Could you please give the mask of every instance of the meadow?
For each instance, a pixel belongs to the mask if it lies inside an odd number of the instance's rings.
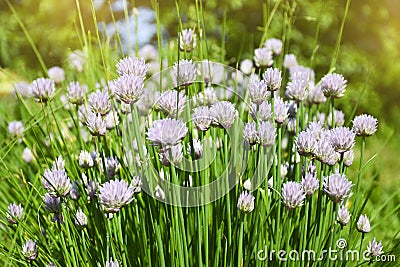
[[[397,266],[400,259],[400,215],[398,171],[399,140],[396,133],[398,122],[389,113],[397,112],[398,106],[385,107],[386,98],[378,99],[381,90],[368,57],[345,46],[347,20],[353,21],[351,0],[335,6],[335,1],[268,1],[264,3],[236,1],[180,1],[164,3],[150,0],[146,7],[131,1],[72,1],[73,15],[67,12],[63,18],[73,25],[73,29],[50,36],[57,45],[39,41],[46,28],[33,29],[23,15],[34,1],[22,3],[6,0],[3,4],[11,16],[9,27],[17,26],[23,35],[4,39],[1,60],[7,67],[0,70],[2,90],[0,114],[0,195],[0,263],[4,266],[361,266]],[[11,61],[4,48],[15,40],[15,61]],[[229,16],[246,11],[262,19]],[[53,10],[50,1],[38,8]],[[392,72],[388,71],[382,79],[389,79]]]

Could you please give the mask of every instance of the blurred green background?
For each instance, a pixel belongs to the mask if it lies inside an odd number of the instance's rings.
[[[397,131],[400,127],[400,48],[400,18],[398,14],[400,7],[400,0],[352,0],[345,26],[336,71],[344,75],[349,82],[348,90],[345,97],[335,103],[348,117],[359,99],[357,114],[368,113],[379,119],[379,130],[377,135],[368,140],[367,153],[369,157],[378,152],[374,166],[367,171],[366,186],[375,183],[379,184],[371,199],[378,201],[383,193],[389,194],[398,189],[400,178],[400,137]],[[29,81],[45,74],[21,26],[22,23],[37,48],[47,67],[64,66],[67,53],[82,48],[82,38],[76,3],[74,0],[0,0],[0,82],[1,102],[4,110],[12,110],[16,105],[17,101],[9,101],[12,83],[21,80]],[[289,1],[297,4],[291,25],[283,25],[284,17],[287,12],[288,4],[282,0],[281,8],[277,9],[267,33],[268,37],[281,38],[284,32],[289,29],[286,41],[289,45],[289,51],[297,55],[300,64],[314,68],[317,80],[329,71],[346,4],[345,0],[309,0],[305,1]],[[246,58],[252,58],[253,48],[259,46],[264,31],[263,26],[268,18],[262,14],[271,14],[273,7],[277,1],[233,0],[203,0],[202,4],[207,37],[210,57],[219,58],[222,52],[227,63],[235,65],[237,61]],[[144,7],[153,8],[158,2],[160,13],[160,20],[164,30],[163,38],[166,43],[169,38],[176,38],[179,22],[175,1],[166,0],[160,1],[129,1],[128,11],[132,11],[133,7]],[[114,12],[112,17],[109,1],[93,0],[98,27],[112,23],[113,15],[115,20],[124,19],[124,10],[112,1]],[[195,1],[180,1],[180,17],[184,27],[197,27],[196,8]],[[96,25],[93,21],[91,0],[79,1],[86,33],[96,40]],[[157,44],[156,36],[147,40],[153,44]],[[147,31],[146,27],[139,23],[139,31]],[[5,120],[10,120],[12,112],[7,112]],[[138,9],[139,18],[144,9]],[[395,203],[400,203],[400,197],[396,197]],[[10,7],[10,3],[14,9],[14,15]],[[226,49],[221,48],[224,42]]]

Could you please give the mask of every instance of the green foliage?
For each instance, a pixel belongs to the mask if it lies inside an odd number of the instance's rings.
[[[372,235],[366,235],[366,239],[354,230],[359,213],[370,214],[373,235],[384,242],[384,251],[399,256],[399,197],[396,176],[399,165],[397,157],[400,146],[398,136],[393,142],[393,125],[400,125],[391,115],[380,121],[378,134],[368,139],[365,154],[361,157],[359,139],[355,151],[355,164],[344,171],[353,183],[361,176],[360,190],[352,199],[350,206],[353,213],[351,225],[343,230],[335,223],[336,207],[321,191],[307,200],[306,206],[290,212],[282,206],[279,186],[271,194],[267,180],[254,193],[257,206],[252,214],[239,213],[236,206],[243,182],[257,171],[258,164],[267,169],[269,159],[262,147],[250,151],[248,168],[243,170],[237,165],[234,173],[241,181],[230,193],[212,204],[195,208],[182,208],[169,206],[144,193],[138,194],[133,202],[116,214],[112,221],[104,216],[98,199],[88,201],[83,182],[82,173],[101,184],[108,180],[101,165],[86,171],[78,166],[77,156],[81,150],[100,150],[108,156],[115,155],[122,160],[126,148],[122,142],[120,128],[110,130],[104,138],[92,137],[85,143],[80,130],[86,127],[79,119],[77,109],[65,110],[59,97],[65,93],[66,81],[57,87],[57,96],[47,106],[28,99],[3,98],[4,105],[1,109],[0,132],[0,193],[5,196],[0,202],[1,263],[17,266],[29,265],[20,254],[21,244],[28,238],[37,239],[40,246],[38,262],[40,266],[54,260],[58,266],[102,266],[111,256],[128,266],[174,265],[179,266],[262,266],[266,263],[255,260],[257,251],[264,248],[307,249],[321,250],[335,243],[335,238],[343,237],[348,240],[350,248],[365,247]],[[300,64],[315,68],[317,81],[329,71],[345,7],[334,0],[318,1],[268,1],[262,4],[258,1],[212,1],[181,1],[176,7],[174,1],[151,1],[154,9],[159,2],[160,27],[166,29],[172,36],[158,35],[164,42],[160,49],[160,61],[166,58],[170,66],[179,58],[187,57],[197,60],[206,58],[236,66],[241,59],[252,58],[254,49],[268,36],[285,40],[285,52],[296,53]],[[82,12],[77,13],[74,1],[11,1],[47,66],[65,65],[67,81],[77,80],[88,85],[91,92],[95,91],[97,85],[116,78],[115,64],[120,56],[118,52],[118,41],[97,35],[93,22],[95,17],[86,1],[80,1]],[[335,72],[342,73],[349,82],[345,98],[335,101],[335,107],[345,111],[347,125],[351,125],[352,113],[368,112],[380,119],[383,112],[398,110],[397,105],[389,105],[398,94],[397,90],[385,91],[395,84],[399,66],[388,59],[397,56],[395,25],[388,25],[389,37],[377,27],[370,30],[372,37],[364,33],[356,36],[379,43],[378,47],[362,49],[350,36],[363,28],[352,8],[365,15],[363,19],[371,18],[376,11],[380,20],[387,18],[387,6],[374,4],[372,0],[362,4],[353,1],[346,26]],[[15,17],[6,4],[0,2],[0,64],[32,79],[44,74]],[[77,181],[82,197],[77,201],[65,199],[64,224],[52,223],[50,214],[44,209],[42,199],[44,192],[41,182],[43,172],[59,154],[64,157],[70,179]],[[221,148],[217,153],[215,162],[207,169],[193,175],[194,185],[202,185],[220,175],[230,159],[228,152],[232,147],[227,132],[221,129],[213,129],[199,138],[211,137],[221,142]],[[149,156],[140,158],[143,165],[134,170],[143,173],[149,172],[144,163],[148,161],[175,183],[182,183],[188,179],[188,173],[174,168],[160,165],[157,150],[146,141]],[[274,161],[291,163],[287,180],[300,180],[302,165],[316,160],[303,157],[297,163],[291,146],[280,152],[279,145],[273,147],[277,155]],[[200,34],[197,48],[191,53],[178,52],[177,33],[185,27],[194,27]],[[26,217],[18,226],[11,226],[6,219],[6,207],[11,202],[24,203]],[[82,73],[70,69],[65,60],[66,53],[77,48],[83,49],[87,62]],[[22,142],[8,135],[7,122],[14,119],[22,120],[26,128]],[[144,138],[144,132],[151,126],[134,112],[132,116],[135,136]],[[73,225],[74,215],[79,206],[89,217],[89,226],[83,230]],[[315,116],[317,109],[298,105],[297,126],[306,127],[307,119],[303,111]],[[261,176],[273,177],[275,184],[281,185],[280,163]],[[29,165],[21,159],[23,147],[29,147],[37,158]],[[318,178],[332,174],[336,170],[318,163]],[[131,182],[132,170],[123,165],[118,177]],[[294,145],[295,138],[283,127],[276,140],[286,137],[290,145]],[[235,98],[241,120],[250,121],[250,115]],[[110,18],[107,5],[96,16],[98,20]],[[185,141],[185,150],[191,146],[193,125]],[[233,132],[235,137],[242,135],[242,129],[235,124]],[[152,121],[164,117],[153,110],[150,116]],[[192,94],[204,88],[193,85],[187,91]],[[337,266],[335,262],[323,261],[320,266]],[[333,107],[328,103],[321,106],[322,111]],[[281,67],[282,55],[277,60],[276,66]],[[298,266],[298,262],[290,262],[288,266]],[[78,22],[81,15],[83,26]]]

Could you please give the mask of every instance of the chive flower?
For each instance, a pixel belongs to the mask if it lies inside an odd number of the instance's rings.
[[[292,210],[303,205],[306,195],[303,188],[301,184],[297,182],[296,182],[291,181],[284,183],[282,187],[282,199],[283,203],[288,210]]]
[[[22,247],[22,254],[25,258],[26,260],[33,261],[37,258],[38,254],[38,249],[36,243],[36,241],[32,240],[27,240],[23,246]]]
[[[374,134],[377,130],[378,120],[372,116],[367,114],[361,114],[363,115],[356,116],[353,120],[353,130],[357,136],[370,136]]]
[[[142,77],[131,75],[123,75],[114,81],[112,87],[112,91],[118,100],[126,104],[130,104],[135,103],[139,100],[142,95],[144,91],[144,82]]]
[[[52,99],[54,97],[55,93],[55,85],[53,80],[45,78],[39,78],[35,80],[31,83],[31,85],[32,93],[36,101],[39,102],[45,103]]]
[[[210,111],[210,115],[212,116],[213,120],[213,125],[220,128],[226,128],[224,129],[230,128],[233,124],[235,120],[236,116],[236,110],[234,106],[231,102],[225,101],[220,101],[222,102],[218,102],[211,106]]]
[[[100,202],[104,211],[108,213],[112,218],[112,214],[117,212],[124,206],[130,203],[133,199],[134,192],[133,187],[123,180],[111,180],[106,182],[99,187],[99,194]]]
[[[75,82],[70,82],[67,88],[67,97],[70,103],[77,105],[81,105],[83,104],[85,100],[85,96],[88,90],[88,89],[87,85],[82,85],[78,82],[77,81]]]
[[[187,127],[183,121],[167,118],[166,119],[158,120],[154,121],[153,126],[147,130],[147,139],[152,142],[152,145],[159,146],[163,147],[176,145],[182,141],[186,135],[188,131]]]
[[[243,191],[240,195],[238,199],[237,206],[238,210],[245,213],[249,213],[253,211],[254,209],[254,205],[255,197],[250,193],[246,191]]]
[[[337,221],[343,226],[347,225],[349,223],[351,215],[350,214],[348,210],[345,206],[341,206],[338,208],[337,217]]]
[[[196,34],[194,29],[188,28],[189,29],[184,29],[180,32],[179,37],[179,46],[181,51],[185,51],[189,53],[190,52],[195,48],[197,44],[196,39]]]
[[[18,222],[22,220],[24,215],[24,210],[21,204],[18,204],[12,203],[8,206],[7,213],[7,218],[10,223],[14,224],[18,224]]]
[[[347,178],[344,174],[333,174],[329,176],[324,178],[323,185],[323,189],[327,196],[335,203],[342,203],[344,199],[348,198],[350,196],[351,192],[351,188],[353,185]]]
[[[134,57],[126,57],[124,58],[119,60],[116,66],[117,68],[117,72],[119,76],[130,75],[131,75],[144,78],[145,77],[147,73],[149,68],[149,64],[146,64],[144,60],[140,58]]]
[[[360,215],[359,219],[358,219],[356,227],[358,231],[362,233],[366,233],[370,232],[371,229],[369,220],[367,216],[368,215]]]
[[[371,240],[367,246],[367,252],[369,257],[374,258],[384,253],[383,251],[383,247],[382,242],[381,240],[379,243],[375,240],[377,239],[375,237],[372,241]]]
[[[323,92],[326,97],[336,98],[340,98],[344,96],[346,89],[347,82],[342,75],[334,73],[330,74],[328,74],[324,76],[321,80],[321,88]]]

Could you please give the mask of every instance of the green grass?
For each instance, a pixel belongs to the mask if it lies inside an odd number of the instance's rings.
[[[368,243],[375,237],[383,242],[385,253],[400,257],[399,244],[400,207],[397,183],[399,142],[395,132],[381,120],[377,135],[367,138],[366,149],[360,165],[361,138],[356,141],[354,164],[342,171],[355,185],[360,175],[360,183],[351,189],[361,188],[350,199],[349,203],[352,214],[350,225],[341,228],[335,220],[338,205],[329,200],[320,188],[314,195],[306,199],[304,206],[289,211],[284,207],[281,197],[281,185],[288,181],[301,181],[301,166],[315,163],[319,180],[335,172],[335,168],[324,165],[312,158],[301,157],[296,161],[294,147],[295,136],[288,133],[286,125],[278,127],[276,144],[268,148],[258,146],[248,151],[242,151],[242,124],[253,120],[242,104],[251,101],[246,93],[243,100],[236,96],[232,98],[239,115],[231,129],[212,128],[205,133],[199,132],[198,139],[212,138],[215,144],[219,139],[220,147],[215,152],[215,158],[207,169],[190,173],[173,166],[167,167],[160,164],[158,150],[145,139],[145,133],[155,120],[166,117],[153,109],[147,117],[140,115],[134,105],[131,122],[125,127],[122,123],[102,137],[92,137],[86,143],[80,130],[88,128],[78,119],[77,109],[65,110],[59,98],[66,90],[68,82],[64,81],[57,89],[57,96],[47,104],[38,103],[31,99],[17,99],[9,95],[1,99],[0,144],[0,193],[3,197],[0,203],[0,263],[5,266],[44,266],[52,261],[58,266],[104,266],[111,257],[124,266],[275,266],[279,264],[286,266],[346,266],[367,265],[368,261],[354,262],[336,261],[326,258],[315,263],[304,261],[280,262],[276,257],[269,262],[257,259],[261,250],[313,250],[318,253],[327,248],[336,249],[336,241],[340,238],[346,239],[349,249],[365,250]],[[124,207],[110,219],[105,216],[98,197],[89,200],[85,188],[83,174],[102,185],[110,179],[103,170],[106,156],[117,156],[121,166],[116,178],[130,182],[133,175],[140,175],[149,182],[130,204]],[[89,85],[90,91],[95,91],[96,83],[116,78],[115,65],[119,58],[120,40],[103,40],[98,31],[87,35],[83,23],[83,15],[79,13],[79,29],[87,63],[83,73],[71,71],[66,75]],[[196,50],[189,52],[180,52],[175,36],[164,45],[161,33],[160,8],[157,1],[153,1],[158,27],[159,62],[166,58],[170,66],[179,59],[188,58],[195,60],[208,59],[237,66],[237,62],[225,62],[225,35],[217,45],[222,51],[215,57],[206,26],[203,1],[195,1],[196,28],[198,35]],[[51,222],[53,215],[45,210],[42,198],[46,191],[42,185],[42,176],[45,169],[50,168],[54,159],[62,154],[68,175],[76,183],[81,196],[79,200],[63,198],[63,224]],[[226,195],[209,204],[192,207],[172,206],[157,200],[153,195],[161,172],[170,183],[163,188],[167,197],[177,203],[185,201],[173,185],[180,185],[192,177],[194,186],[203,186],[222,176],[220,191],[230,187],[229,181],[237,183]],[[274,16],[282,16],[285,22],[281,29],[285,53],[290,52],[290,35],[300,3],[289,4],[278,0],[274,5],[266,4],[263,9],[265,18],[262,27],[262,41],[267,38]],[[238,196],[244,191],[243,182],[252,177],[261,182],[252,192],[255,199],[255,209],[248,214],[237,210]],[[81,150],[102,152],[102,163],[86,170],[78,166],[77,158]],[[297,103],[296,134],[305,129],[309,120],[304,114],[316,115],[317,108]],[[11,225],[5,216],[10,202],[23,203],[25,217],[16,225]],[[29,239],[37,240],[40,256],[33,262],[26,261],[21,254],[21,246]],[[24,137],[19,140],[8,135],[7,122],[16,119],[21,120],[25,127]],[[364,237],[354,229],[359,214],[368,214],[373,230]],[[344,16],[331,61],[324,64],[332,71],[336,68],[346,16]],[[189,132],[183,142],[185,157],[191,160],[193,156],[186,152],[188,147],[193,147],[194,125],[188,121]],[[83,228],[74,225],[74,216],[79,207],[88,216],[88,226]],[[196,83],[184,89],[189,98],[205,89],[204,84]],[[125,153],[130,150],[139,157],[141,164],[125,164],[123,160]],[[181,17],[186,11],[183,4],[176,2],[177,30],[183,29]],[[23,161],[21,155],[26,146],[34,152],[35,160],[29,164]],[[291,165],[286,178],[281,177],[281,165],[286,161]],[[320,110],[332,110],[334,101],[321,104]],[[182,116],[189,118],[193,106],[186,106]],[[283,97],[288,74],[287,70],[283,70],[286,78],[280,92]],[[279,56],[274,66],[282,69],[282,56]],[[139,142],[137,152],[130,141],[134,139]],[[116,105],[121,121],[127,120],[127,116],[118,110]],[[32,41],[26,28],[22,26],[28,42]],[[271,176],[275,184],[269,189],[268,180]],[[288,140],[288,147],[281,147],[282,139]],[[225,23],[221,27],[222,33],[229,32]],[[92,20],[96,22],[96,14],[92,5]],[[318,37],[316,33],[314,51],[317,51]],[[352,114],[347,114],[346,121],[350,124]],[[387,266],[396,266],[396,262],[386,262]],[[205,159],[212,157],[210,152],[203,155]],[[204,197],[208,198],[212,192],[206,191]],[[343,13],[347,14],[350,0]],[[318,78],[325,73],[317,73]],[[141,145],[146,145],[147,153]],[[379,266],[383,263],[370,263]],[[185,195],[189,199],[195,196]]]

